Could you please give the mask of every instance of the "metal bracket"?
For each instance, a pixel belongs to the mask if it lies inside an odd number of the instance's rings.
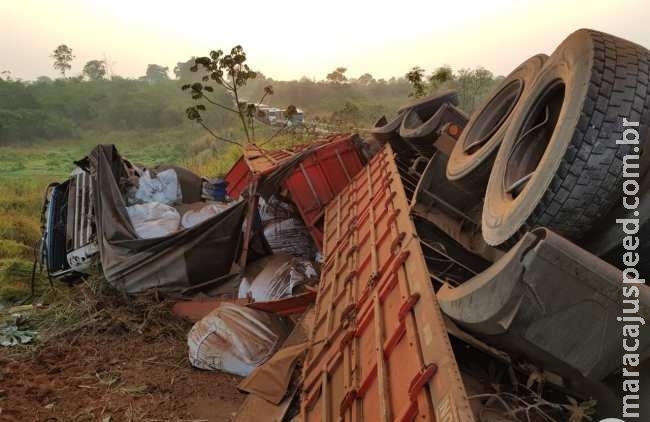
[[[343,309],[340,319],[341,326],[342,326],[347,322],[355,320],[357,312],[357,308],[356,304],[352,303],[351,303]]]
[[[400,253],[395,260],[392,267],[392,273],[396,272],[404,263],[408,258],[410,254],[410,251],[406,250]]]
[[[415,304],[419,301],[420,297],[420,293],[414,293],[402,304],[399,310],[398,315],[400,321],[404,320],[409,312],[414,308]]]
[[[416,375],[411,382],[408,391],[409,399],[413,402],[417,401],[417,396],[427,383],[434,377],[438,370],[438,366],[434,363],[430,363],[421,369]]]
[[[341,418],[343,418],[348,409],[352,406],[353,402],[357,399],[358,395],[358,394],[356,389],[352,389],[347,392],[341,402],[340,407],[340,414]]]

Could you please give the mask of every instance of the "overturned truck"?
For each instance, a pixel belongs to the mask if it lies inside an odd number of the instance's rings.
[[[647,144],[650,103],[648,92],[649,51],[637,45],[596,31],[579,30],[566,39],[551,56],[535,55],[512,72],[471,118],[464,117],[447,93],[403,107],[393,119],[381,118],[373,130],[374,138],[388,144],[326,211],[324,253],[326,259],[320,286],[315,327],[305,364],[302,413],[307,420],[434,420],[439,421],[568,420],[649,415],[650,390],[638,386],[650,383],[650,336],[644,325],[650,315],[650,293],[643,279],[649,268],[643,238],[648,229],[647,164],[637,155]],[[638,179],[629,183],[630,172]]]
[[[597,31],[580,30],[570,35],[551,56],[534,55],[509,74],[471,117],[459,109],[456,92],[449,91],[403,106],[392,119],[380,118],[367,141],[353,135],[337,135],[287,150],[266,150],[250,145],[226,177],[228,205],[193,226],[154,239],[141,239],[129,219],[120,182],[128,179],[133,166],[109,147],[97,147],[69,181],[48,188],[44,250],[51,275],[69,274],[79,255],[99,253],[106,279],[130,292],[152,288],[189,293],[217,286],[276,249],[299,255],[311,247],[323,257],[320,275],[300,378],[288,389],[275,419],[294,417],[307,421],[357,420],[498,421],[571,421],[650,414],[650,335],[644,321],[650,320],[650,291],[643,280],[650,267],[647,238],[649,221],[647,142],[650,118],[649,51],[635,44]],[[295,239],[266,232],[264,210],[277,194],[295,206],[312,244],[291,249]],[[201,202],[206,181],[177,169],[182,202]],[[261,419],[262,410],[248,407],[235,420]],[[258,303],[256,309],[276,313],[277,305]]]

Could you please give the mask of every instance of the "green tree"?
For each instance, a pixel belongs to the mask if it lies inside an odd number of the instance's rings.
[[[67,71],[71,69],[71,63],[75,57],[71,48],[64,44],[62,44],[55,49],[50,57],[54,59],[53,67],[59,71],[64,78]]]
[[[460,105],[465,111],[470,112],[478,105],[489,92],[495,82],[494,75],[489,71],[481,67],[474,69],[459,69],[454,79],[454,83],[458,91],[459,95]]]
[[[337,84],[339,84],[343,83],[347,81],[347,77],[345,75],[346,70],[347,72],[347,68],[343,67],[337,67],[334,71],[328,74],[327,73],[326,79],[330,82]]]
[[[212,50],[208,56],[195,58],[195,64],[189,69],[193,72],[199,72],[199,67],[206,73],[201,77],[202,82],[182,85],[182,90],[189,90],[192,98],[196,100],[203,100],[212,105],[236,113],[239,117],[248,142],[254,141],[251,135],[254,118],[254,107],[250,108],[246,101],[240,99],[240,90],[246,85],[248,81],[256,78],[256,74],[246,62],[247,58],[245,51],[241,46],[237,45],[231,49],[230,54],[226,54],[221,50]],[[207,130],[215,139],[237,144],[237,142],[218,135],[207,125],[202,115],[206,108],[205,103],[186,108],[186,114],[189,119],[197,122]],[[211,97],[215,87],[207,83],[211,81],[224,88],[234,101],[234,107],[230,107],[216,101]],[[269,92],[264,95],[273,94],[270,86]]]
[[[157,83],[162,81],[169,80],[168,72],[169,68],[168,67],[164,67],[160,65],[154,64],[148,64],[146,72],[145,79],[150,83]]]
[[[376,82],[372,75],[369,73],[363,73],[358,79],[358,83],[362,84],[363,85],[368,85]]]
[[[500,79],[495,77],[491,72],[481,67],[474,69],[461,69],[454,73],[450,67],[446,65],[436,69],[429,77],[425,78],[425,71],[421,68],[417,66],[412,68],[406,75],[406,79],[411,86],[411,91],[408,96],[420,97],[436,92],[444,86],[448,88],[454,89],[458,92],[460,108],[469,113],[480,103],[494,86]]]
[[[405,75],[407,80],[411,85],[412,89],[409,95],[416,98],[423,97],[426,93],[426,86],[424,80],[424,70],[418,66],[415,66]]]
[[[90,80],[96,80],[103,79],[107,72],[106,65],[104,61],[100,60],[92,60],[87,62],[83,69],[82,74]]]
[[[349,101],[346,101],[342,108],[333,112],[330,119],[333,124],[340,125],[347,124],[357,128],[362,115],[360,108],[355,104]]]
[[[176,78],[180,80],[191,80],[194,76],[191,70],[192,67],[195,63],[195,57],[191,57],[190,59],[184,62],[177,62],[176,66],[174,67],[173,72]]]
[[[449,81],[453,80],[454,76],[453,77],[453,72],[450,66],[445,65],[436,69],[429,78],[430,83],[437,86],[441,85]]]

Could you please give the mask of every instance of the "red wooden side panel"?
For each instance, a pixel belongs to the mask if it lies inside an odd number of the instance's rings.
[[[325,151],[319,153],[320,147],[316,149],[316,154],[320,155],[329,151],[329,144],[347,143],[351,144],[352,135],[331,135],[324,138],[315,140],[308,144],[299,145],[286,149],[280,149],[268,150],[252,144],[245,147],[240,158],[229,171],[225,178],[228,183],[227,192],[232,197],[237,197],[244,191],[255,176],[267,175],[274,171],[284,162],[296,154],[311,146],[325,146]],[[350,154],[349,148],[344,148],[341,152],[342,166],[348,169],[360,168],[361,164],[358,153]],[[345,184],[341,185],[341,188],[351,180],[347,178]],[[331,199],[335,195],[331,195]]]
[[[437,303],[414,226],[408,214],[408,203],[390,148],[388,144],[327,207],[325,214],[324,247],[325,263],[322,270],[316,307],[315,324],[305,362],[301,410],[305,421],[410,421],[471,422],[473,418],[440,310]]]
[[[327,204],[352,181],[353,177],[360,171],[363,165],[351,135],[341,135],[324,144],[303,160],[299,167],[294,170],[284,184],[318,246],[322,247],[322,218]]]
[[[226,175],[225,179],[228,183],[226,190],[229,196],[233,198],[238,198],[248,185],[252,179],[252,174],[242,155]]]
[[[228,182],[227,191],[230,197],[237,198],[244,191],[255,176],[268,174],[277,168],[279,164],[288,159],[304,147],[298,147],[294,150],[285,150],[281,149],[273,150],[266,150],[255,145],[249,145],[244,150],[242,155],[224,178]]]

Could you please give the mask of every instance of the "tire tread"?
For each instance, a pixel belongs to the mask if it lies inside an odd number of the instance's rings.
[[[604,218],[621,198],[623,177],[622,172],[623,157],[632,152],[632,146],[616,144],[615,139],[621,139],[623,131],[622,118],[641,123],[639,128],[648,127],[648,111],[650,107],[650,96],[648,92],[648,73],[650,58],[648,50],[630,42],[596,31],[590,31],[592,37],[593,55],[592,72],[586,97],[571,141],[556,173],[543,197],[527,221],[507,244],[513,245],[524,233],[538,226],[545,226],[570,239],[578,240]]]

